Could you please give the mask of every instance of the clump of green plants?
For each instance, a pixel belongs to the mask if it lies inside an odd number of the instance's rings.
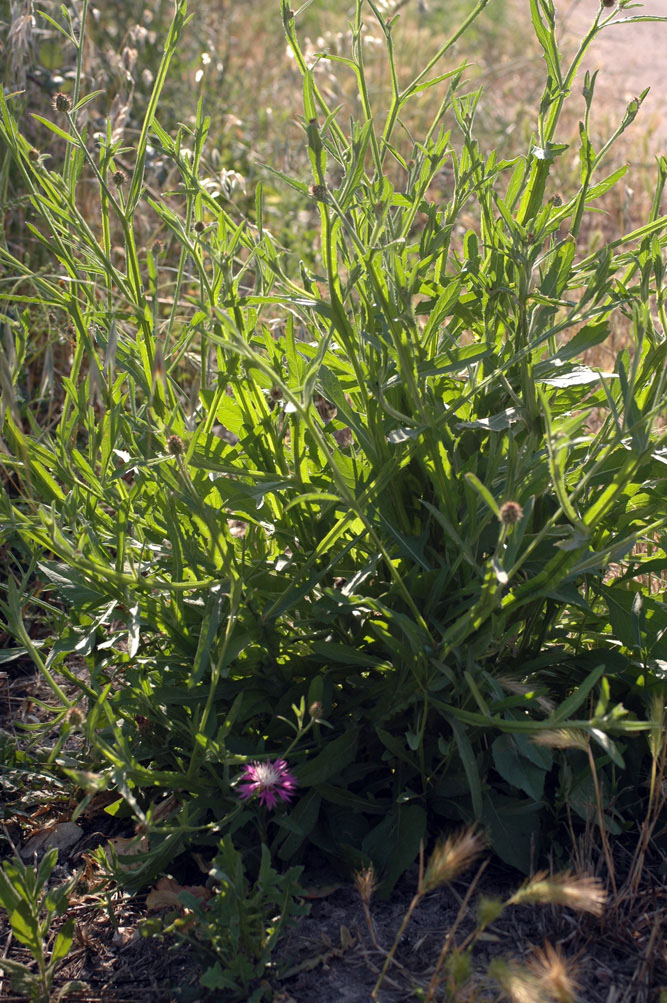
[[[271,998],[270,974],[279,974],[273,955],[282,933],[309,910],[298,898],[304,894],[299,882],[302,867],[293,867],[281,874],[273,868],[266,843],[262,845],[260,864],[254,881],[248,881],[242,856],[235,848],[230,837],[225,837],[220,843],[209,874],[213,889],[212,897],[204,901],[186,890],[179,895],[181,910],[170,914],[163,920],[148,921],[143,928],[144,935],[175,935],[177,941],[191,945],[202,966],[201,986],[213,992],[225,992],[225,999],[253,1002]]]
[[[488,830],[493,851],[526,874],[548,844],[564,847],[570,810],[584,827],[592,813],[604,842],[642,817],[640,782],[655,766],[655,703],[664,702],[667,618],[660,591],[644,584],[667,567],[664,500],[666,336],[663,198],[667,158],[658,158],[653,204],[646,222],[592,252],[580,246],[582,222],[625,175],[626,166],[605,175],[607,153],[640,112],[641,94],[599,150],[590,139],[596,77],[577,75],[590,43],[617,20],[637,20],[629,0],[600,8],[572,61],[561,61],[553,0],[530,0],[531,23],[544,55],[545,79],[530,146],[509,160],[481,148],[474,126],[481,93],[466,83],[466,63],[451,56],[489,4],[480,0],[425,65],[406,76],[397,67],[394,42],[401,25],[370,0],[355,0],[349,53],[304,54],[297,31],[301,14],[283,1],[278,15],[302,83],[301,134],[312,174],[308,180],[268,163],[261,168],[273,187],[298,199],[316,228],[308,256],[296,257],[269,229],[262,181],[242,208],[204,170],[210,120],[201,101],[193,121],[169,132],[162,124],[161,96],[189,16],[179,0],[136,139],[130,148],[110,130],[90,135],[86,109],[104,96],[85,92],[81,34],[58,25],[77,56],[73,86],[55,95],[51,117],[38,115],[44,144],[62,143],[62,153],[47,160],[21,130],[12,94],[0,96],[0,134],[31,211],[29,231],[51,263],[36,270],[15,243],[1,242],[4,347],[0,356],[5,479],[0,496],[0,528],[9,574],[0,605],[4,631],[28,653],[53,692],[46,728],[72,704],[62,681],[77,692],[84,742],[78,755],[59,749],[53,761],[87,797],[106,788],[135,816],[146,844],[125,876],[130,889],[155,881],[188,846],[215,847],[229,835],[253,882],[266,859],[255,854],[257,813],[242,795],[243,768],[284,760],[296,781],[288,805],[263,817],[261,839],[276,866],[300,865],[314,853],[349,871],[373,865],[384,895],[442,827],[476,822]],[[47,313],[67,336],[70,351],[56,376],[62,400],[46,424],[26,389],[22,364],[34,315]],[[363,56],[369,21],[386,51],[388,93],[370,93]],[[356,95],[349,121],[330,105],[319,74],[325,64],[351,79]],[[586,364],[584,354],[604,341],[620,316],[630,339],[608,371]],[[419,137],[407,127],[409,107],[427,93],[439,97],[436,112]],[[558,127],[566,101],[580,103],[579,148],[562,143]],[[553,191],[552,165],[566,156],[579,159],[577,188]],[[156,154],[169,167],[169,190],[146,184],[147,163]],[[39,613],[40,641],[31,640],[30,621]],[[538,742],[558,732],[575,742]]]
[[[62,999],[71,992],[86,988],[79,982],[70,981],[64,984],[56,994],[52,994],[52,988],[57,969],[69,953],[72,943],[75,921],[70,916],[59,928],[51,947],[47,948],[53,923],[66,913],[78,878],[77,874],[54,887],[51,878],[59,856],[56,848],[46,852],[38,864],[25,864],[17,854],[12,860],[5,860],[0,869],[0,905],[7,913],[12,933],[18,942],[28,948],[34,960],[36,969],[15,960],[3,957],[0,963],[0,968],[11,977],[14,988],[33,1003],[46,1003]]]

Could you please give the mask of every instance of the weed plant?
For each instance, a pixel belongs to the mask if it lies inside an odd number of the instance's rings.
[[[608,24],[637,17],[629,0],[600,8],[571,63],[561,62],[553,0],[530,0],[531,23],[544,55],[545,79],[529,149],[503,160],[474,138],[480,91],[469,88],[465,62],[451,60],[490,1],[480,0],[423,67],[398,74],[394,42],[402,23],[369,0],[355,0],[350,51],[305,58],[296,30],[302,14],[281,1],[279,17],[302,82],[302,134],[312,176],[309,181],[265,163],[265,176],[319,220],[308,258],[293,255],[268,228],[261,180],[244,209],[203,171],[210,121],[200,100],[193,124],[165,130],[160,100],[190,17],[179,0],[133,145],[87,128],[88,109],[103,96],[87,90],[81,71],[89,4],[83,0],[80,20],[50,20],[78,57],[71,87],[55,94],[53,112],[35,117],[42,141],[25,138],[14,111],[22,96],[6,93],[0,102],[0,135],[31,212],[26,226],[48,264],[37,269],[6,239],[0,248],[4,338],[1,355],[3,479],[0,521],[9,574],[2,595],[3,628],[51,687],[48,728],[84,701],[83,750],[60,749],[54,763],[90,797],[104,789],[118,795],[112,811],[132,813],[148,843],[121,876],[131,889],[153,882],[187,846],[232,840],[250,875],[260,873],[265,845],[276,863],[300,862],[315,851],[343,868],[375,867],[385,896],[428,838],[461,821],[483,824],[501,858],[527,873],[550,841],[557,855],[568,814],[598,825],[603,845],[643,816],[638,787],[659,761],[655,707],[664,708],[667,621],[660,577],[665,568],[665,262],[667,217],[661,214],[667,158],[659,157],[649,218],[590,253],[579,246],[582,226],[600,198],[622,181],[626,167],[604,174],[612,144],[639,114],[641,94],[600,149],[591,144],[596,75],[576,76],[585,51]],[[26,391],[23,369],[34,319],[48,314],[70,342],[71,355],[58,408],[42,423],[43,398]],[[272,811],[238,796],[242,768],[279,758],[297,775],[298,797]],[[384,42],[389,93],[370,94],[364,67],[367,22]],[[582,355],[605,340],[620,315],[632,336],[607,372],[583,363]],[[357,88],[350,119],[331,106],[314,64],[326,64]],[[438,109],[418,139],[405,128],[408,106],[425,94],[438,95]],[[553,187],[550,174],[559,157],[578,165],[578,188],[565,200]],[[567,102],[580,108],[579,148],[562,143],[558,125]],[[154,154],[168,166],[169,191],[146,185],[146,167]],[[435,200],[432,187],[444,177],[446,194]],[[150,233],[168,238],[171,254]]]
[[[68,982],[53,994],[52,989],[58,966],[70,951],[74,930],[74,918],[70,917],[60,927],[48,952],[46,947],[54,920],[66,913],[73,890],[79,878],[78,874],[54,887],[50,881],[57,863],[58,851],[53,849],[45,853],[37,867],[24,863],[18,854],[10,861],[5,861],[0,871],[0,904],[7,913],[12,933],[18,942],[28,948],[35,962],[36,971],[31,970],[30,966],[2,957],[2,969],[11,976],[14,987],[33,1003],[47,1003],[65,998],[69,993],[82,989],[81,982]]]

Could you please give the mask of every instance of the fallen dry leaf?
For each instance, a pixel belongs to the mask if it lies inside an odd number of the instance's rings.
[[[62,822],[48,826],[33,833],[19,851],[23,860],[29,860],[35,854],[40,855],[51,849],[56,848],[59,852],[70,850],[79,840],[83,834],[83,829],[73,822]]]
[[[306,887],[299,893],[301,897],[308,899],[316,899],[328,897],[345,886],[341,883],[336,883],[324,886],[318,886]]]
[[[187,892],[203,902],[211,897],[211,891],[203,886],[181,886],[175,879],[168,877],[163,877],[158,882],[155,888],[148,894],[145,907],[149,910],[156,910],[173,907],[184,907],[177,897],[183,892]]]
[[[107,857],[110,859],[109,848],[113,848],[117,856],[132,856],[149,851],[149,842],[147,836],[134,836],[130,837],[114,837],[108,840],[106,851]]]

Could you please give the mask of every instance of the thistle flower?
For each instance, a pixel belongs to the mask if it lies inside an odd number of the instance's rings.
[[[569,872],[548,876],[546,871],[541,871],[526,882],[509,900],[508,904],[549,904],[566,906],[576,910],[588,912],[598,916],[602,914],[607,895],[601,881],[597,878],[584,875],[573,875]]]
[[[259,795],[259,802],[271,810],[277,805],[277,797],[284,801],[289,801],[294,795],[294,791],[297,785],[296,779],[290,772],[286,762],[282,759],[278,759],[273,762],[268,761],[264,763],[255,762],[247,764],[238,787],[242,799],[249,799],[255,795]]]

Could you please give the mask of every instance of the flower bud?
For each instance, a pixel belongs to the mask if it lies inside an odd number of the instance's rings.
[[[68,95],[62,92],[57,92],[52,99],[52,107],[57,111],[63,113],[70,112],[72,105],[71,100]]]
[[[502,505],[499,512],[500,520],[504,525],[513,525],[519,522],[523,516],[523,510],[520,504],[514,501],[508,501]]]

